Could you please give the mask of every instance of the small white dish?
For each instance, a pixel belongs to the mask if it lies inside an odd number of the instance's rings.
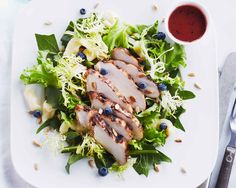
[[[165,20],[165,30],[167,35],[171,40],[175,42],[183,45],[187,45],[199,42],[199,41],[204,40],[205,36],[208,34],[208,30],[210,26],[211,23],[209,14],[207,8],[202,4],[192,1],[181,1],[171,6],[167,12]],[[170,31],[169,28],[169,19],[172,13],[173,13],[178,7],[186,5],[192,6],[197,8],[201,11],[204,16],[206,20],[206,28],[204,34],[199,38],[190,42],[177,39]]]

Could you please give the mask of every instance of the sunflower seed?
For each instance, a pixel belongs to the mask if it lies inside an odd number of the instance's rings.
[[[159,166],[158,164],[154,164],[154,169],[157,173],[158,172],[160,171]]]
[[[93,8],[95,9],[98,8],[99,4],[100,3],[96,3]]]
[[[38,164],[36,162],[34,165],[34,170],[37,171],[38,171]]]
[[[186,174],[187,172],[185,168],[181,167],[180,169],[181,173]]]
[[[183,141],[180,139],[175,139],[176,144],[177,143],[181,143]]]
[[[94,168],[95,167],[95,163],[93,159],[89,159],[88,162],[89,166],[92,168]]]
[[[202,89],[200,85],[198,83],[194,83],[194,87],[198,89]]]
[[[41,147],[41,146],[38,142],[34,140],[32,143],[33,145],[37,147]]]
[[[53,24],[52,23],[51,21],[47,21],[43,23],[45,24],[44,25],[48,26]]]
[[[192,72],[187,75],[187,76],[191,77],[195,77],[195,73]]]
[[[153,11],[157,11],[158,9],[157,3],[156,5],[155,3],[152,7]]]

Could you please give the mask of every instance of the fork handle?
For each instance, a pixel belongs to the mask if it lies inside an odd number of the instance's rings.
[[[216,186],[216,188],[227,188],[228,186],[229,181],[232,168],[235,155],[236,151],[236,148],[229,146],[227,146],[225,150],[224,158],[223,159],[220,170],[217,181]]]

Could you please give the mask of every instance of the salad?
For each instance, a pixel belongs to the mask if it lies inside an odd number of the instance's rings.
[[[24,94],[30,113],[37,119],[40,126],[37,130],[37,134],[43,130],[56,133],[61,138],[63,144],[54,143],[52,146],[59,147],[60,153],[69,157],[65,169],[69,174],[71,165],[87,157],[90,164],[94,163],[98,169],[99,175],[105,176],[110,172],[124,172],[128,167],[133,167],[136,172],[148,176],[150,170],[163,162],[171,162],[170,158],[157,149],[164,147],[166,140],[174,128],[185,131],[180,119],[181,114],[185,112],[182,101],[196,97],[193,93],[184,89],[184,82],[181,78],[180,67],[186,67],[186,59],[184,47],[176,43],[167,43],[165,33],[158,30],[158,21],[150,25],[132,25],[123,22],[116,17],[92,13],[86,17],[70,22],[61,38],[61,44],[63,48],[59,48],[58,42],[53,34],[47,35],[35,34],[38,47],[37,63],[33,66],[24,70],[20,77],[25,86]],[[44,91],[43,101],[37,97],[37,92],[30,87],[33,83],[41,86]]]

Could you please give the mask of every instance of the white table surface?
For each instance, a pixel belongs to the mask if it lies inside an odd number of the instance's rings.
[[[31,187],[22,180],[18,176],[15,172],[10,162],[10,146],[9,139],[10,129],[10,114],[9,116],[10,108],[9,106],[10,102],[10,97],[9,93],[10,89],[10,77],[11,55],[11,49],[12,35],[14,23],[14,20],[17,15],[17,11],[22,7],[24,3],[27,3],[27,0],[0,0],[0,121],[0,188],[24,188]],[[220,68],[223,64],[225,59],[230,52],[236,51],[236,0],[229,0],[225,1],[219,0],[205,0],[204,3],[208,8],[210,12],[215,25],[216,35],[218,50],[218,63]],[[236,180],[230,182],[230,188],[236,188]],[[235,173],[234,170],[232,175],[236,176],[236,171]],[[236,177],[232,178],[235,179]]]

